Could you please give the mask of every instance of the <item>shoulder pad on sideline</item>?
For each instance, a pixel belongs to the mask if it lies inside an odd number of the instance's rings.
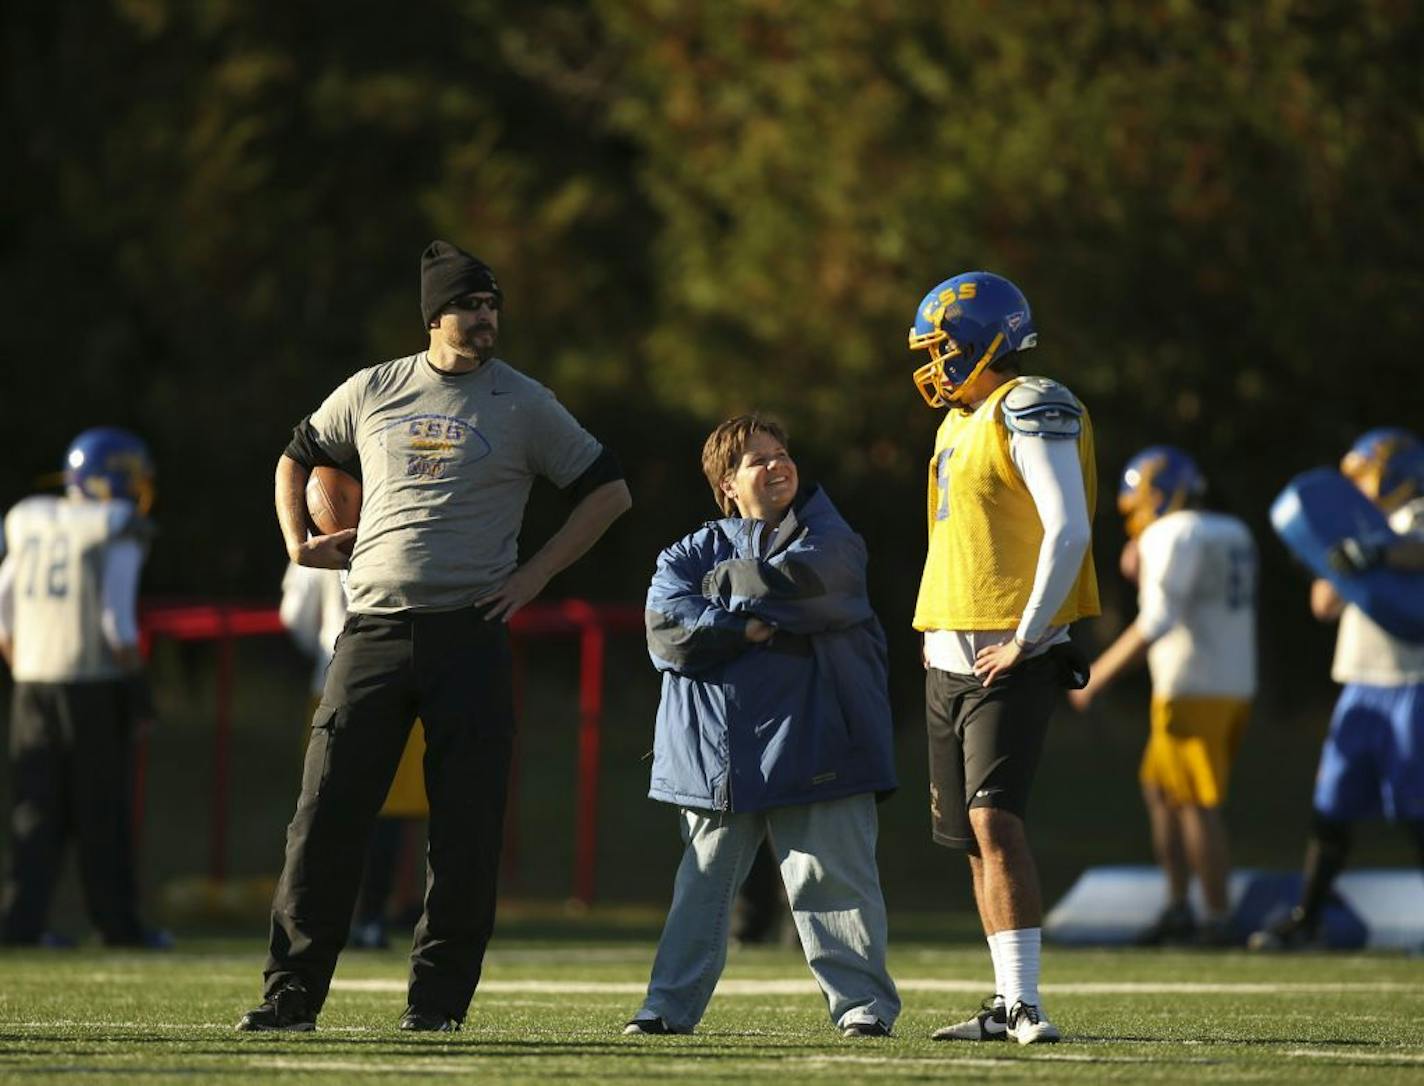
[[[1047,378],[1031,376],[1024,378],[1007,393],[1002,401],[1004,421],[1013,433],[1052,438],[1076,438],[1081,430],[1082,405],[1064,385]]]

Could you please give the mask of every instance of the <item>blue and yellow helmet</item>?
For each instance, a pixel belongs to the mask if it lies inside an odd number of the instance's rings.
[[[66,487],[88,498],[98,500],[123,499],[133,502],[141,514],[149,512],[154,498],[154,466],[147,447],[136,435],[117,427],[98,427],[84,431],[73,440],[65,455],[64,480]]]
[[[1372,429],[1359,437],[1342,459],[1340,470],[1368,497],[1388,514],[1424,492],[1424,446],[1416,435],[1406,429],[1390,427]]]
[[[1118,493],[1118,510],[1124,518],[1128,537],[1134,539],[1154,521],[1167,514],[1196,504],[1206,492],[1206,479],[1193,459],[1185,452],[1172,446],[1160,445],[1146,448],[1132,457],[1124,469]]]
[[[960,403],[961,392],[982,370],[1003,355],[1036,346],[1037,336],[1027,298],[1012,282],[991,272],[977,271],[957,275],[938,284],[920,301],[908,340],[910,350],[928,350],[930,361],[915,370],[913,380],[928,404],[936,408]]]

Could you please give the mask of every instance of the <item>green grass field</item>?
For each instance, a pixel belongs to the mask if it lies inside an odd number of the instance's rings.
[[[894,946],[891,961],[906,1007],[890,1040],[846,1040],[833,1029],[796,949],[736,949],[707,1016],[694,1037],[624,1038],[619,1029],[639,1003],[653,949],[647,924],[623,931],[594,919],[552,928],[503,923],[463,1033],[412,1037],[394,1029],[404,1005],[404,955],[398,952],[345,954],[316,1034],[239,1036],[231,1027],[258,995],[262,945],[255,940],[185,938],[176,952],[152,955],[87,950],[9,953],[0,958],[0,1081],[121,1083],[273,1081],[370,1084],[411,1080],[529,1082],[908,1082],[958,1080],[990,1082],[1420,1082],[1424,1076],[1424,960],[1400,956],[1327,954],[1281,957],[1226,953],[1048,950],[1044,1002],[1067,1036],[1059,1046],[1023,1050],[1010,1044],[954,1045],[929,1041],[930,1030],[973,1009],[986,990],[987,953],[961,933],[939,944],[927,938],[923,921]]]

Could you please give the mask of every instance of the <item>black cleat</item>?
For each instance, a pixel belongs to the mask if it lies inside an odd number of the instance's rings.
[[[624,1035],[632,1036],[641,1035],[654,1035],[658,1036],[671,1035],[680,1032],[672,1028],[662,1017],[636,1018],[628,1022],[622,1031]]]
[[[1302,909],[1297,905],[1288,915],[1262,930],[1253,933],[1247,941],[1248,948],[1254,951],[1284,951],[1317,948],[1321,945],[1318,919],[1308,922]]]
[[[980,1010],[969,1019],[938,1029],[931,1034],[931,1039],[937,1041],[1004,1041],[1008,1039],[1007,1024],[1007,1009],[1001,996],[995,995],[982,1001]]]
[[[1183,904],[1166,906],[1152,925],[1138,934],[1134,941],[1138,947],[1175,946],[1197,945],[1197,926],[1190,906]]]
[[[400,1021],[398,1028],[404,1031],[427,1032],[459,1032],[462,1027],[460,1020],[438,1011],[422,1010],[409,1006]]]
[[[1227,918],[1207,918],[1200,926],[1197,933],[1197,946],[1208,949],[1221,949],[1241,946],[1243,941],[1238,935],[1231,919]]]
[[[263,1032],[267,1031],[306,1032],[315,1030],[316,1016],[310,1009],[306,992],[298,986],[288,986],[275,992],[256,1008],[246,1013],[235,1027],[238,1031]]]
[[[104,945],[109,948],[165,951],[173,949],[175,944],[173,935],[165,929],[157,928],[145,928],[128,936],[104,940]]]

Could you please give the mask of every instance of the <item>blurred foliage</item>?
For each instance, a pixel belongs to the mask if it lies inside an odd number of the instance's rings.
[[[1424,161],[1424,12],[1406,0],[1005,4],[981,0],[593,0],[437,0],[399,10],[334,2],[241,4],[231,0],[122,0],[81,6],[14,0],[3,11],[3,135],[12,155],[0,225],[0,406],[10,451],[0,470],[0,496],[17,499],[84,425],[114,421],[147,434],[161,462],[162,537],[146,582],[163,593],[272,595],[283,560],[270,514],[270,471],[292,425],[350,370],[419,349],[417,254],[432,236],[450,237],[494,264],[507,292],[505,357],[548,384],[625,459],[638,503],[597,560],[570,571],[553,590],[638,597],[657,548],[713,512],[696,466],[701,435],[725,413],[755,405],[788,421],[804,469],[822,478],[871,544],[879,609],[902,644],[921,553],[923,469],[936,419],[911,388],[904,332],[922,292],[950,273],[983,266],[1015,278],[1032,300],[1042,341],[1031,368],[1067,381],[1094,411],[1106,494],[1125,457],[1146,442],[1176,441],[1197,453],[1223,497],[1267,537],[1265,506],[1292,472],[1335,459],[1358,430],[1385,422],[1420,427],[1420,178]],[[1327,634],[1306,628],[1303,585],[1267,540],[1267,665],[1284,673],[1302,653],[1323,662]],[[1098,520],[1099,556],[1114,618],[1130,607],[1111,572],[1121,531],[1107,508]],[[531,515],[530,539],[562,515],[545,497]]]

